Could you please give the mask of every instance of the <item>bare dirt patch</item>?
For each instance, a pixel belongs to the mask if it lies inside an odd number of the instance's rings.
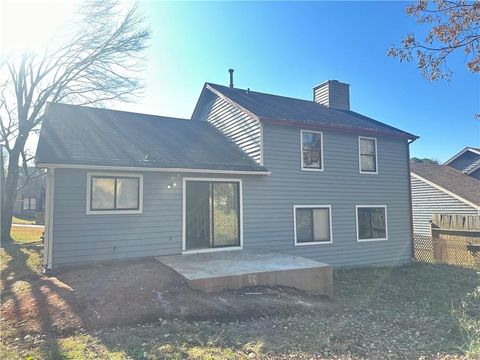
[[[478,273],[472,270],[449,266],[426,264],[412,264],[404,267],[347,269],[334,271],[335,299],[329,300],[286,288],[253,288],[207,294],[192,290],[176,273],[153,259],[96,265],[60,271],[52,276],[43,276],[36,269],[35,245],[13,245],[2,250],[2,308],[0,358],[17,359],[72,359],[97,358],[120,359],[252,359],[466,359],[478,357],[480,326],[479,312],[480,286]]]
[[[17,297],[10,297],[2,307],[2,315],[7,322],[14,321],[20,329],[41,332],[47,330],[61,332],[67,332],[78,328],[98,329],[112,326],[156,321],[160,318],[165,319],[179,319],[199,321],[221,321],[250,319],[265,316],[282,316],[323,311],[332,305],[325,298],[306,295],[293,289],[279,288],[257,288],[234,291],[222,291],[208,294],[190,289],[180,276],[167,267],[152,259],[104,264],[61,271],[50,277],[42,276],[30,284],[30,288]]]

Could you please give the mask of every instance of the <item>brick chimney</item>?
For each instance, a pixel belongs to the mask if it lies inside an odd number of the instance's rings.
[[[325,106],[337,109],[346,110],[350,110],[349,84],[339,82],[338,80],[329,80],[313,88],[314,101]]]

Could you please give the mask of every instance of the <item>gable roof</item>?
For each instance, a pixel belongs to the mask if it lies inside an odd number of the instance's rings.
[[[352,111],[330,108],[313,101],[269,94],[248,90],[228,87],[216,84],[206,83],[203,91],[192,117],[194,119],[202,97],[206,89],[230,102],[250,115],[260,121],[276,123],[286,125],[315,126],[347,131],[362,131],[367,133],[394,136],[410,139],[417,139],[418,137],[360,114]]]
[[[463,172],[469,174],[473,172],[479,168],[480,166],[480,148],[472,147],[466,147],[443,164],[445,165],[449,165],[456,160],[461,157],[462,157],[467,153],[471,154],[471,159],[466,161],[468,162],[468,163],[460,169]]]
[[[480,207],[480,181],[457,170],[449,166],[444,165],[417,163],[411,163],[410,165],[412,173],[417,175],[422,178],[429,181],[446,190],[479,207]]]
[[[236,171],[265,172],[265,168],[259,165],[213,126],[206,122],[197,122],[181,119],[89,107],[61,104],[49,104],[44,118],[36,155],[36,161],[39,166],[53,164],[85,165],[127,167],[188,169],[202,169]]]

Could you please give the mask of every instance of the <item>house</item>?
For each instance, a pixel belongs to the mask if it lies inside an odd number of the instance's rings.
[[[475,215],[480,214],[480,180],[466,174],[448,165],[427,164],[419,163],[411,163],[412,199],[414,233],[417,234],[430,236],[430,223],[433,213],[443,213],[452,214]]]
[[[28,167],[28,177],[23,168],[20,170],[18,185],[19,183],[19,188],[17,192],[17,197],[14,206],[14,215],[29,218],[34,218],[36,214],[44,211],[45,185],[45,180],[46,176],[45,172],[33,167]]]
[[[466,147],[447,161],[446,161],[444,165],[447,165],[462,172],[463,173],[473,177],[480,180],[480,148],[470,147]]]
[[[418,137],[350,110],[349,85],[336,81],[327,81],[313,89],[313,100],[297,99],[208,83],[204,86],[190,120],[60,104],[49,104],[45,114],[36,156],[37,166],[47,168],[46,250],[45,264],[48,268],[107,260],[216,251],[236,250],[273,251],[307,257],[337,266],[386,265],[407,263],[410,259],[412,228],[409,167],[409,143]]]

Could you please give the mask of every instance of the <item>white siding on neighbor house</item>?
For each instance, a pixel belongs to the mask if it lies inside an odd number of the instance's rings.
[[[430,235],[430,223],[433,213],[447,213],[452,214],[475,215],[480,213],[477,209],[448,194],[413,176],[411,177],[412,191],[412,203],[413,211],[414,233],[426,235]]]
[[[243,248],[261,251],[275,251],[307,257],[338,266],[379,265],[403,264],[409,260],[411,252],[411,232],[408,185],[407,140],[393,138],[377,137],[379,174],[360,174],[358,163],[358,134],[329,131],[323,131],[324,172],[301,171],[301,155],[300,128],[264,124],[264,136],[265,166],[273,173],[268,176],[241,176],[243,185]],[[55,169],[55,212],[53,248],[53,267],[103,260],[120,259],[181,253],[182,241],[182,177],[214,177],[206,174],[178,174],[154,172],[144,172],[143,214],[86,215],[86,170]],[[319,205],[331,205],[332,227],[332,244],[294,246],[294,205]],[[386,205],[388,214],[388,240],[363,242],[357,242],[355,205]],[[174,175],[177,186],[174,190],[166,188]],[[241,177],[219,175],[216,177]]]
[[[261,145],[261,124],[249,115],[219,97],[215,96],[205,105],[201,112],[195,118],[195,120],[208,121],[220,130],[225,135],[235,143],[247,154],[259,164],[262,162]]]

